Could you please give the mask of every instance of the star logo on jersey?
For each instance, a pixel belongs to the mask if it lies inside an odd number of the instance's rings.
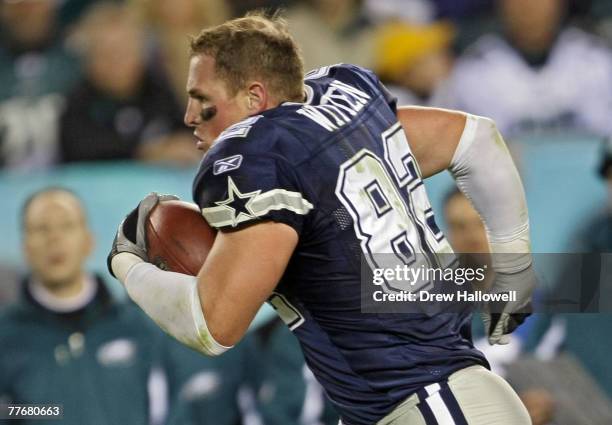
[[[239,220],[242,218],[246,220],[256,218],[256,214],[251,210],[251,205],[256,196],[260,194],[261,190],[245,193],[241,193],[234,182],[231,177],[228,176],[228,197],[225,201],[215,202],[216,205],[229,209],[233,212],[232,225],[234,227],[240,222],[245,220]]]

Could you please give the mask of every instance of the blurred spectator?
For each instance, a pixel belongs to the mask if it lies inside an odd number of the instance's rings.
[[[182,124],[182,109],[176,101],[172,90],[163,76],[149,65],[144,30],[132,9],[120,4],[102,3],[94,6],[84,18],[81,36],[85,75],[68,97],[65,112],[61,119],[61,160],[65,162],[128,159],[140,159],[190,165],[200,160],[192,138]]]
[[[32,274],[24,278],[20,303],[8,307],[0,317],[0,394],[17,404],[63,404],[62,425],[102,424],[148,424],[150,419],[148,384],[161,334],[136,307],[118,302],[107,289],[101,277],[90,274],[85,269],[85,263],[93,247],[93,238],[88,226],[84,208],[74,194],[64,189],[54,188],[35,193],[25,204],[23,210],[23,250]],[[18,421],[22,424],[39,423],[39,419]]]
[[[608,0],[590,0],[590,6],[589,15],[594,23],[597,33],[604,37],[610,42],[612,41],[612,3]]]
[[[572,238],[572,248],[575,255],[567,254],[557,284],[553,289],[557,294],[560,286],[576,288],[580,291],[581,314],[573,314],[541,315],[535,334],[528,343],[538,356],[544,358],[551,358],[563,350],[576,356],[607,394],[608,398],[612,401],[612,365],[609,361],[609,355],[612,345],[607,337],[612,327],[612,312],[609,307],[609,294],[612,294],[612,282],[609,278],[612,273],[609,269],[612,265],[612,242],[612,140],[607,140],[603,145],[600,165],[598,171],[608,187],[608,200],[603,209],[594,213],[594,217],[587,219],[585,225],[576,231]]]
[[[222,23],[229,18],[229,10],[224,0],[175,0],[170,2],[166,0],[131,0],[134,4],[149,26],[156,43],[159,47],[160,60],[164,69],[168,75],[177,99],[183,100],[187,98],[185,91],[186,77],[188,73],[189,57],[189,50],[186,46],[188,37],[197,35],[203,28]]]
[[[73,25],[77,24],[82,15],[95,3],[101,0],[54,0],[59,2],[60,6],[58,15],[59,19],[59,25],[69,31]],[[114,0],[118,2],[123,0]]]
[[[466,259],[472,265],[491,265],[491,260],[489,252],[489,245],[485,229],[479,214],[474,208],[469,200],[455,187],[446,197],[444,201],[444,216],[448,229],[447,234],[451,245],[454,251],[460,255],[471,255],[472,259]]]
[[[365,0],[365,10],[372,19],[379,23],[397,20],[415,25],[424,25],[428,24],[434,20],[436,16],[436,9],[434,3],[430,0]]]
[[[599,169],[599,173],[601,177],[606,183],[608,191],[608,201],[603,211],[598,212],[599,216],[594,219],[581,238],[583,242],[579,244],[585,252],[612,253],[612,138],[608,138],[602,145],[602,152]]]
[[[366,0],[366,8],[368,15],[377,22],[400,21],[413,25],[428,25],[440,19],[451,21],[457,28],[456,35],[453,41],[453,50],[462,51],[485,33],[497,29],[491,13],[495,0]]]
[[[434,19],[446,18],[456,21],[462,18],[471,18],[491,11],[494,0],[366,0],[366,10],[378,20],[385,21],[393,19],[397,19],[414,24],[426,24],[431,23]]]
[[[429,25],[416,26],[398,22],[387,24],[381,27],[378,32],[375,59],[375,70],[387,87],[398,99],[398,104],[428,104],[429,98],[439,85],[448,77],[452,68],[453,56],[450,50],[453,34],[453,29],[451,25],[446,23],[437,23]]]
[[[314,376],[306,364],[297,340],[286,325],[279,318],[275,318],[256,331],[256,336],[260,353],[259,360],[260,365],[259,378],[261,383],[258,393],[259,408],[265,425],[337,425],[339,417]]]
[[[492,261],[487,235],[480,216],[471,203],[457,188],[453,188],[444,199],[444,219],[447,226],[447,235],[452,248],[464,267],[475,268],[485,266],[487,270],[484,286],[488,288],[491,284],[494,277],[491,265]],[[484,328],[479,318],[475,318],[474,325],[475,333],[478,338],[475,342],[476,347],[485,353],[494,371],[500,375],[504,374],[504,364],[514,360],[520,354],[522,341],[529,327],[530,319],[526,320],[517,330],[510,335],[511,343],[507,345],[498,345],[490,346],[484,337]]]
[[[17,300],[19,290],[17,269],[7,264],[0,263],[0,308]]]
[[[609,360],[609,354],[612,347],[608,337],[612,323],[612,315],[609,311],[604,313],[560,314],[554,315],[539,315],[533,334],[528,341],[526,346],[529,351],[533,351],[537,357],[543,360],[548,360],[554,358],[562,352],[568,352],[575,356],[588,372],[600,388],[606,394],[608,399],[612,401],[612,367]]]
[[[447,235],[454,252],[458,256],[462,266],[474,269],[482,267],[486,268],[485,278],[483,282],[477,284],[473,283],[474,288],[488,290],[491,286],[494,276],[488,239],[480,216],[471,203],[457,188],[453,188],[446,196],[444,200],[444,217],[447,227]],[[485,353],[494,371],[502,375],[504,364],[515,359],[520,351],[520,340],[515,333],[511,334],[511,344],[507,346],[496,345],[491,347],[484,337],[484,329],[481,319],[475,315],[474,326],[478,339],[474,344]]]
[[[547,390],[539,388],[529,389],[520,393],[519,396],[529,413],[533,425],[548,425],[552,424],[555,408],[555,402],[551,394]]]
[[[457,19],[464,18],[491,12],[493,8],[494,0],[431,0],[435,5],[437,18],[448,18]]]
[[[231,13],[233,17],[242,16],[252,10],[263,9],[271,11],[290,7],[297,3],[304,1],[305,0],[227,0],[227,2],[231,8]]]
[[[57,26],[56,17],[59,2],[55,0],[24,0],[18,1],[0,0],[0,166],[32,169],[51,164],[55,161],[57,152],[58,119],[64,104],[64,95],[78,78],[78,62],[64,48]]]
[[[463,266],[475,268],[485,265],[490,271],[491,258],[489,251],[489,245],[484,226],[478,213],[467,198],[459,190],[454,189],[446,197],[444,203],[444,216],[448,229],[447,234],[454,251],[460,256]],[[491,369],[502,376],[505,374],[505,368],[509,363],[520,360],[522,344],[529,321],[525,322],[520,328],[511,335],[511,342],[507,345],[490,346],[484,336],[484,331],[479,317],[475,317],[473,322],[474,326],[476,347],[482,351],[491,365]],[[534,425],[547,425],[552,417],[554,409],[554,402],[550,393],[540,388],[530,388],[518,394],[528,411]],[[487,281],[493,277],[493,273],[487,273]]]
[[[289,29],[296,40],[302,51],[306,71],[339,62],[350,63],[371,68],[373,63],[373,30],[363,11],[361,0],[304,0],[288,10],[287,17],[289,24]]]
[[[607,135],[612,134],[612,121],[610,117],[612,105],[612,54],[598,39],[576,28],[563,27],[563,22],[567,12],[566,0],[498,0],[499,12],[504,28],[504,36],[487,35],[482,38],[458,61],[448,84],[438,94],[434,104],[461,109],[477,114],[489,116],[495,119],[503,134],[512,137],[544,131],[573,131]]]
[[[215,357],[205,356],[173,340],[167,344],[163,361],[168,383],[168,391],[172,396],[170,403],[170,413],[166,425],[254,425],[260,423],[243,420],[253,414],[257,418],[255,398],[256,383],[254,377],[256,370],[253,366],[260,353],[255,349],[253,336],[249,334],[231,350],[221,356]]]

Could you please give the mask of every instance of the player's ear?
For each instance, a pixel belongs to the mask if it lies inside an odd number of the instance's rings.
[[[269,94],[265,85],[259,82],[255,81],[250,84],[247,90],[247,106],[251,114],[258,113],[272,107],[269,103]]]

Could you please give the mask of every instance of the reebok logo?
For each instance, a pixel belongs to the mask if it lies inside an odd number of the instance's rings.
[[[243,161],[243,156],[239,154],[225,158],[215,161],[213,165],[213,174],[217,175],[233,170],[238,169]]]

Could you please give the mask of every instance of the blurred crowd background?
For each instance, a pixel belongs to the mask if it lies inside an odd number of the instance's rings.
[[[506,376],[524,399],[535,424],[612,424],[611,313],[612,279],[612,145],[612,2],[608,0],[257,0],[0,0],[0,258],[0,305],[8,309],[0,318],[0,346],[7,348],[0,352],[0,399],[26,403],[65,403],[65,423],[110,424],[140,423],[211,424],[335,424],[338,420],[303,362],[298,347],[269,310],[263,310],[246,340],[222,360],[201,358],[164,337],[132,309],[122,291],[106,272],[104,259],[118,222],[148,191],[172,192],[189,201],[191,180],[201,155],[183,121],[189,38],[201,29],[256,8],[283,8],[293,34],[302,49],[306,70],[345,61],[373,69],[402,104],[455,108],[495,119],[519,166],[528,196],[534,252],[547,254],[555,272],[543,275],[543,286],[549,291],[570,275],[578,286],[586,279],[596,280],[579,314],[538,314],[531,318],[506,348],[488,347],[480,340],[496,371]],[[97,292],[75,310],[39,300],[28,282],[43,275],[27,248],[30,235],[22,207],[29,195],[50,185],[68,188],[82,199],[86,226],[96,240],[76,268],[99,281]],[[438,218],[457,251],[486,253],[486,239],[478,216],[459,194],[450,194],[452,184],[449,175],[438,175],[426,183]],[[118,332],[94,325],[106,318],[105,304],[117,302]],[[80,314],[95,304],[97,314]],[[560,253],[583,253],[580,257],[567,257]],[[39,316],[40,327],[29,322]],[[483,332],[474,326],[477,340]]]

